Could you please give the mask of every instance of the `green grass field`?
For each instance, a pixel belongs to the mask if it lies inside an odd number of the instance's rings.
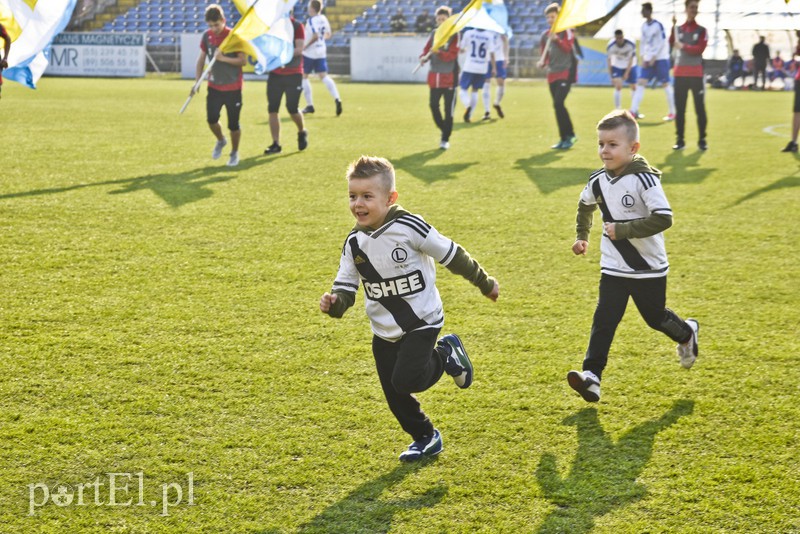
[[[179,116],[190,81],[50,79],[33,92],[7,82],[0,101],[4,130],[0,214],[0,532],[496,533],[779,533],[800,532],[799,394],[800,256],[796,247],[800,182],[798,157],[778,152],[788,140],[791,94],[708,91],[710,151],[699,153],[690,103],[686,152],[673,152],[674,125],[659,121],[666,110],[662,91],[649,91],[642,107],[642,153],[664,172],[663,184],[676,215],[666,236],[671,263],[668,306],[701,322],[700,359],[690,372],[680,368],[672,341],[648,328],[631,304],[614,343],[599,405],[587,405],[566,385],[566,371],[581,367],[600,279],[597,232],[586,258],[571,255],[576,200],[591,171],[598,167],[593,127],[613,102],[609,88],[575,88],[567,101],[581,141],[570,152],[551,151],[557,129],[544,83],[510,83],[504,104],[508,118],[469,126],[458,120],[450,151],[440,152],[424,86],[339,84],[346,111],[338,120],[322,84],[314,82],[317,113],[308,119],[310,148],[297,153],[293,125],[284,121],[284,152],[275,158],[261,155],[269,144],[264,83],[246,83],[241,165],[234,171],[209,158],[214,141],[205,124],[204,92]],[[343,240],[353,223],[347,205],[345,167],[360,154],[385,155],[398,167],[399,202],[463,245],[501,284],[500,300],[492,304],[463,279],[441,269],[438,284],[447,310],[446,330],[460,333],[476,366],[475,385],[463,392],[446,379],[418,397],[444,437],[445,450],[435,461],[401,466],[396,457],[409,443],[385,404],[374,369],[362,294],[346,317],[335,321],[318,312],[319,297],[333,281]]]

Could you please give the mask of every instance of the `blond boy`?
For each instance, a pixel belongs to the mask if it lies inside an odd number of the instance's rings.
[[[339,318],[354,304],[359,284],[363,285],[367,312],[373,332],[372,348],[381,385],[390,408],[402,427],[415,440],[400,456],[400,461],[413,461],[440,453],[443,449],[441,435],[422,410],[414,395],[433,386],[446,371],[461,389],[469,387],[473,378],[472,364],[458,335],[449,334],[436,341],[444,322],[443,305],[436,286],[436,261],[466,278],[494,302],[499,295],[499,286],[463,248],[441,234],[419,216],[408,212],[396,204],[398,196],[393,165],[384,158],[362,156],[348,166],[347,175],[351,211],[357,223],[345,240],[338,271],[331,292],[323,294],[319,305],[321,312]]]
[[[600,207],[604,224],[601,245],[601,276],[598,302],[594,315],[589,344],[583,363],[583,371],[569,371],[567,381],[586,401],[597,402],[600,398],[600,382],[615,331],[623,316],[630,296],[649,327],[662,332],[678,343],[677,351],[683,368],[691,368],[698,355],[697,334],[700,326],[695,319],[683,320],[666,306],[666,278],[669,266],[662,232],[672,225],[672,211],[661,185],[660,171],[650,166],[639,153],[639,126],[629,111],[618,110],[605,116],[597,125],[598,153],[604,166],[592,174],[580,197],[576,223],[577,238],[571,249],[575,255],[585,255],[588,249],[588,238],[594,210]]]

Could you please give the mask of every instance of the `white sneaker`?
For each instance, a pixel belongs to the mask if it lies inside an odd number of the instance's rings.
[[[223,136],[222,140],[218,140],[212,152],[212,159],[215,160],[219,159],[221,157],[223,149],[227,144],[227,139]]]
[[[450,145],[448,141],[441,141],[439,147],[440,145],[440,149],[445,150],[449,149],[450,147]]]
[[[567,376],[568,384],[588,402],[598,402],[600,398],[600,380],[595,374],[590,371],[570,371]]]
[[[679,356],[682,367],[689,369],[692,367],[696,360],[698,355],[698,341],[699,323],[695,319],[689,318],[685,320],[692,330],[692,336],[690,340],[685,343],[679,344],[677,346],[677,352]]]
[[[238,152],[231,152],[230,157],[226,165],[230,167],[234,167],[238,165],[240,160],[239,157]]]

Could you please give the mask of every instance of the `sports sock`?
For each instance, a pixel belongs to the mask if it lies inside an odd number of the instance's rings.
[[[474,110],[476,108],[478,101],[478,96],[476,91],[473,91],[470,95],[470,105],[469,107]]]
[[[496,91],[496,96],[495,105],[499,105],[504,95],[504,91],[505,89],[504,85],[498,85]]]
[[[631,111],[637,112],[639,111],[639,107],[643,99],[645,87],[641,85],[637,85],[633,95],[631,107]]]
[[[615,88],[614,91],[614,103],[615,109],[620,109],[621,107],[621,90]]]
[[[340,96],[336,85],[333,79],[329,76],[325,76],[322,80],[323,83],[326,87],[328,91],[335,100],[339,100]]]
[[[470,106],[470,98],[468,90],[466,89],[461,88],[459,91],[459,96],[462,103],[465,108],[469,108]]]
[[[310,80],[307,78],[302,80],[303,93],[306,101],[309,106],[313,106],[312,92]]]
[[[674,91],[672,85],[668,85],[664,88],[668,104],[669,114],[675,115]]]
[[[482,93],[482,98],[486,114],[490,112],[490,104],[491,100],[490,89],[491,85],[489,81],[486,81],[483,86]]]

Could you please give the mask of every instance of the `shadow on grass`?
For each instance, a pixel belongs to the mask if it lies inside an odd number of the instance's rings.
[[[688,148],[684,150],[674,150],[669,153],[662,164],[658,168],[663,172],[662,183],[701,183],[712,173],[717,170],[715,168],[703,167],[700,166],[700,160],[704,152],[698,149],[693,152],[688,152]]]
[[[337,532],[389,532],[395,513],[432,507],[439,503],[448,492],[447,484],[437,484],[423,493],[404,499],[381,498],[382,494],[402,481],[405,477],[421,468],[434,462],[436,458],[408,464],[402,464],[391,471],[377,478],[364,483],[342,499],[327,508],[307,523],[300,526],[297,530],[298,534],[316,533],[325,534]]]
[[[50,188],[0,195],[0,200],[57,194],[91,187],[120,186],[119,189],[108,191],[111,195],[130,193],[142,190],[151,190],[173,208],[208,198],[213,195],[213,191],[207,186],[233,180],[237,173],[282,157],[288,157],[294,153],[270,158],[256,156],[241,160],[238,166],[234,168],[228,167],[221,163],[217,165],[204,167],[184,172],[174,173],[153,174],[144,176]]]
[[[676,423],[679,418],[691,414],[694,407],[694,400],[681,400],[675,402],[670,410],[659,418],[645,422],[633,428],[620,437],[616,445],[602,428],[595,408],[586,408],[566,418],[562,424],[577,426],[578,449],[569,472],[563,479],[557,469],[555,455],[548,453],[544,454],[539,463],[536,473],[537,480],[546,498],[558,507],[547,516],[537,531],[541,534],[563,532],[578,534],[590,532],[594,524],[594,518],[603,516],[614,509],[633,503],[646,495],[646,487],[637,480],[652,455],[655,435]]]
[[[552,167],[551,165],[564,157],[566,151],[551,149],[550,151],[518,160],[514,164],[514,168],[522,170],[543,194],[548,194],[565,187],[584,186],[588,180],[591,173],[596,168],[566,168]]]
[[[463,162],[444,164],[431,163],[446,151],[439,149],[431,149],[431,150],[420,152],[396,159],[392,158],[392,162],[395,168],[403,170],[418,179],[430,184],[437,181],[449,180],[456,179],[460,173],[478,162]]]
[[[745,202],[753,199],[763,194],[773,191],[789,188],[800,187],[800,168],[793,174],[783,178],[773,183],[755,190],[740,198],[729,207],[737,206]],[[797,155],[794,156],[797,160]]]

